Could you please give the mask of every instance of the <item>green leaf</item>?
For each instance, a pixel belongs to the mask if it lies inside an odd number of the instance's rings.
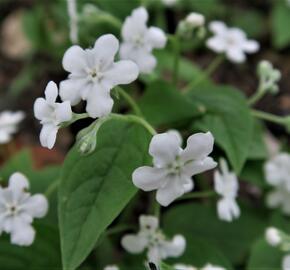
[[[208,244],[218,248],[219,252],[223,254],[234,264],[241,263],[250,247],[258,235],[263,233],[265,228],[263,215],[251,207],[241,207],[241,215],[239,219],[229,223],[221,221],[218,219],[215,207],[209,207],[208,205],[192,204],[180,205],[168,210],[164,216],[163,222],[166,226],[165,230],[171,235],[179,233],[183,234],[187,240],[194,245],[194,240],[197,239],[203,241]],[[195,261],[201,264],[204,262],[209,262],[207,255],[214,261],[211,263],[220,263],[226,266],[224,262],[221,261],[221,256],[217,252],[214,257],[213,250],[207,253],[205,245],[200,253],[195,246],[195,257],[191,258],[189,253],[186,258],[186,262],[195,265]]]
[[[162,262],[160,266],[160,270],[175,270],[172,266],[168,265],[163,262]]]
[[[240,175],[240,177],[241,179],[254,185],[261,188],[265,188],[267,185],[266,180],[265,182],[264,169],[263,171],[264,165],[264,161],[248,161],[245,165]]]
[[[140,107],[145,117],[151,124],[156,125],[163,125],[181,121],[182,120],[187,120],[193,117],[201,114],[202,107],[198,107],[195,103],[183,95],[171,84],[163,81],[156,81],[148,86],[144,95],[139,102]]]
[[[10,245],[9,235],[1,236],[0,255],[0,269],[11,270],[33,270],[40,269],[61,270],[61,264],[60,251],[59,238],[58,231],[51,227],[39,224],[39,225],[34,226],[37,232],[36,237],[34,242],[31,246],[27,247],[21,247],[14,245]]]
[[[282,49],[290,45],[290,32],[288,28],[290,24],[290,8],[286,4],[286,0],[275,0],[275,5],[272,12],[272,40],[275,47],[279,49]]]
[[[61,237],[63,268],[72,270],[76,268],[87,256],[94,247],[99,237],[104,231],[123,209],[135,194],[137,190],[132,183],[131,176],[134,169],[145,164],[148,160],[148,147],[151,136],[146,129],[142,126],[124,119],[125,120],[110,120],[103,124],[99,131],[97,136],[98,142],[95,151],[90,155],[85,157],[80,155],[75,147],[70,151],[64,163],[59,191],[59,214]]]
[[[248,270],[261,269],[273,269],[277,270],[281,269],[282,270],[282,260],[284,255],[283,254],[278,248],[272,247],[267,243],[266,242],[264,238],[260,238],[254,245],[251,251],[251,253],[247,268]]]
[[[240,172],[248,156],[250,146],[252,141],[253,119],[245,98],[242,93],[231,87],[225,86],[209,86],[205,87],[199,87],[188,93],[188,97],[204,106],[206,113],[201,119],[194,120],[192,127],[199,130],[212,132],[216,142],[225,152],[236,173]]]

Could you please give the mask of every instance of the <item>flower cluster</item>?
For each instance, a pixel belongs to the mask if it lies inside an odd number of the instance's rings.
[[[124,249],[133,254],[137,254],[143,252],[146,248],[148,261],[159,265],[160,261],[169,257],[177,257],[181,256],[185,249],[186,242],[183,236],[179,235],[174,236],[172,240],[168,240],[159,228],[159,220],[154,216],[143,216],[145,215],[139,217],[140,231],[136,234],[130,234],[126,235],[122,238],[121,243]]]
[[[10,177],[8,187],[4,188],[0,187],[0,233],[5,232],[11,234],[11,243],[22,246],[28,246],[33,243],[35,236],[35,231],[31,224],[32,224],[34,218],[41,218],[45,216],[48,210],[48,203],[46,198],[40,194],[32,195],[26,191],[29,187],[29,183],[26,177],[20,173],[15,173]]]

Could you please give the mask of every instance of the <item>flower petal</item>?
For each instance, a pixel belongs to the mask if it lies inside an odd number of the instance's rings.
[[[45,196],[44,196],[40,194],[36,194],[28,198],[23,205],[23,209],[25,209],[31,216],[36,218],[40,218],[44,217],[47,213],[48,209],[48,202]]]
[[[196,160],[203,159],[209,155],[212,152],[214,143],[214,139],[211,133],[207,132],[208,133],[197,133],[189,137],[187,141],[187,145],[183,152],[181,153],[181,157],[183,161]]]
[[[164,133],[155,135],[152,139],[149,148],[149,152],[150,154],[153,158],[153,163],[158,167],[162,167],[171,164],[181,152],[181,144],[180,137],[179,137],[174,133],[170,132],[168,133]]]
[[[230,222],[235,218],[238,218],[240,215],[240,211],[239,207],[234,199],[224,198],[220,200],[219,199],[217,206],[218,214],[220,219],[225,221]]]
[[[11,188],[13,190],[21,190],[28,189],[29,187],[29,182],[27,178],[22,173],[16,172],[12,174],[9,179],[9,188]]]
[[[135,59],[131,59],[134,61],[135,61],[139,68],[140,72],[141,73],[148,74],[152,72],[156,66],[157,65],[157,61],[155,57],[150,53],[145,51],[140,51],[137,55]]]
[[[148,42],[150,43],[153,48],[164,48],[166,44],[167,40],[167,38],[164,32],[164,31],[159,28],[155,27],[151,27],[148,29],[147,36]]]
[[[31,225],[27,224],[22,224],[20,223],[15,225],[11,233],[11,243],[16,245],[23,246],[30,246],[33,242],[35,238],[35,231]]]
[[[192,161],[186,164],[182,169],[183,173],[184,173],[188,176],[192,176],[212,169],[216,167],[217,165],[217,164],[211,157],[207,157],[204,159],[200,160]]]
[[[220,53],[222,53],[226,51],[227,45],[224,39],[224,38],[219,37],[215,36],[211,38],[210,38],[206,41],[206,45],[207,47],[215,52]]]
[[[163,249],[163,251],[166,256],[164,259],[167,257],[178,257],[182,255],[184,253],[186,245],[186,241],[184,237],[181,235],[177,235],[171,240],[173,241],[166,241],[162,249]]]
[[[139,222],[141,231],[146,231],[148,230],[153,232],[157,230],[159,226],[159,220],[155,216],[141,215],[139,218]]]
[[[56,108],[55,111],[56,118],[59,122],[60,123],[66,122],[71,120],[72,118],[72,114],[71,105],[69,101],[66,101],[62,103],[58,103]]]
[[[250,53],[254,53],[258,51],[260,47],[259,43],[257,41],[253,40],[248,40],[243,43],[243,48],[245,52]]]
[[[64,69],[69,72],[74,73],[82,73],[85,68],[87,67],[86,54],[86,52],[79,46],[75,45],[71,47],[65,52],[65,53],[63,57],[62,64]]]
[[[123,84],[128,84],[136,80],[139,74],[139,69],[137,65],[132,61],[128,60],[123,60],[113,64],[112,68],[105,73],[105,75],[104,80],[108,81],[111,85],[111,87],[118,86],[116,85]]]
[[[58,94],[58,88],[56,84],[52,81],[50,81],[47,85],[45,91],[45,95],[46,101],[50,104],[54,104],[57,98]]]
[[[40,133],[40,141],[42,146],[47,148],[52,149],[55,143],[58,130],[58,129],[55,125],[49,124],[44,124]]]
[[[133,254],[137,254],[143,252],[148,243],[148,242],[145,237],[141,237],[137,234],[138,235],[128,234],[130,235],[126,235],[122,238],[121,243],[122,247],[127,251]]]
[[[44,118],[50,117],[51,113],[51,109],[47,102],[44,98],[38,98],[35,100],[34,107],[34,113],[35,117],[39,120],[42,120]]]
[[[69,79],[62,81],[60,84],[60,96],[63,101],[70,101],[71,105],[75,105],[79,103],[81,100],[81,92],[88,87],[88,81],[84,79]]]
[[[223,22],[219,21],[214,21],[210,23],[209,26],[210,31],[211,31],[216,34],[218,35],[222,35],[226,33],[228,29],[228,28]]]
[[[229,60],[235,63],[242,63],[246,60],[246,56],[242,49],[238,47],[233,47],[229,48],[226,52],[226,55]]]
[[[166,177],[166,173],[163,169],[153,168],[148,166],[144,166],[138,168],[134,171],[132,176],[134,185],[139,188],[145,191],[151,191],[159,188],[160,187],[167,181]]]

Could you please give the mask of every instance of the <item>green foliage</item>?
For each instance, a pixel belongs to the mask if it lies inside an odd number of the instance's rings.
[[[76,148],[73,148],[67,156],[62,173],[59,194],[60,205],[59,206],[59,213],[61,236],[63,265],[65,269],[75,269],[85,258],[94,247],[98,238],[123,209],[135,194],[137,190],[132,183],[131,176],[134,169],[144,164],[148,159],[148,148],[150,137],[149,133],[140,125],[122,120],[111,120],[102,125],[98,133],[98,141],[96,149],[91,155],[84,157],[80,156]]]
[[[241,208],[241,217],[237,220],[231,223],[224,222],[219,220],[216,213],[216,209],[199,203],[200,204],[187,204],[177,206],[167,211],[164,216],[163,223],[166,224],[165,230],[172,235],[176,234],[176,232],[181,232],[192,245],[192,256],[187,252],[184,259],[188,263],[194,265],[197,263],[201,265],[209,261],[210,257],[215,262],[228,267],[229,266],[221,253],[231,260],[233,264],[241,263],[245,256],[247,255],[248,249],[255,240],[257,236],[262,234],[265,227],[263,215],[258,211],[246,206]],[[196,245],[195,239],[202,240],[205,244],[205,246],[200,248],[204,251],[202,252],[198,250],[199,245]],[[210,248],[206,248],[207,243],[212,246],[212,251]]]
[[[276,0],[278,1],[273,1],[274,3],[274,7],[272,13],[272,40],[275,47],[279,49],[282,49],[290,45],[290,33],[288,27],[290,24],[290,7],[286,5],[286,1],[282,0]]]
[[[188,93],[188,95],[192,100],[204,106],[205,110],[205,115],[200,119],[194,120],[192,126],[193,130],[211,131],[217,144],[224,150],[236,173],[240,172],[249,154],[249,149],[252,143],[253,119],[245,98],[241,93],[232,87],[224,86],[209,86],[207,87],[199,87]]]

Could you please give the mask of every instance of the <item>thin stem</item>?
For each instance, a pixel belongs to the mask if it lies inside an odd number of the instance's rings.
[[[51,183],[46,190],[45,193],[44,193],[47,198],[49,198],[53,193],[53,192],[57,190],[59,183],[59,181],[61,180],[57,179]]]
[[[125,90],[118,86],[116,88],[117,91],[131,107],[136,115],[137,115],[141,117],[143,116],[141,111],[139,107],[135,101]]]
[[[61,124],[61,128],[63,128],[67,127],[73,123],[77,121],[83,119],[91,117],[87,114],[89,113],[76,114],[78,113],[73,113],[72,119],[69,121],[65,122]]]
[[[180,47],[180,40],[177,34],[173,35],[170,35],[169,37],[172,43],[173,47],[174,58],[173,65],[173,84],[176,85],[178,84],[179,73],[180,59],[181,48]]]
[[[213,191],[212,190],[208,191],[196,192],[188,193],[179,198],[178,201],[181,200],[188,200],[193,199],[206,198],[214,196],[216,193]]]
[[[252,110],[252,115],[263,120],[264,120],[275,123],[280,125],[284,125],[285,123],[285,117],[274,115],[270,113],[265,112],[257,110]]]
[[[131,230],[135,229],[135,227],[131,225],[123,224],[119,225],[118,225],[114,227],[110,228],[106,231],[106,235],[109,236],[116,234],[121,233],[125,231]]]
[[[248,104],[251,106],[255,105],[266,93],[267,92],[262,89],[264,88],[259,87],[257,91],[248,99]]]
[[[183,92],[186,93],[192,90],[192,89],[203,81],[211,75],[217,68],[222,62],[224,58],[224,56],[220,55],[218,55],[211,63],[204,72],[203,74],[196,79],[192,80],[187,86],[182,89]]]

